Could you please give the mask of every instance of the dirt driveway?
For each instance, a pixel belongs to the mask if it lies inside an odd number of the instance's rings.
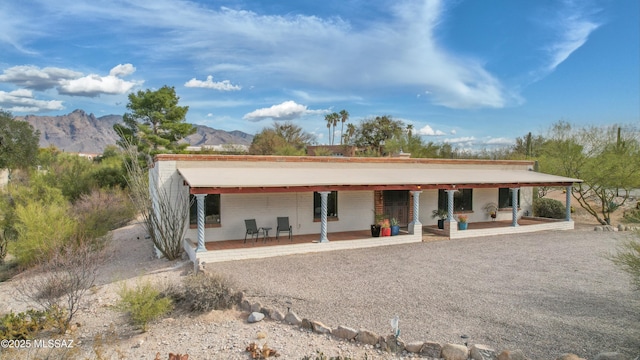
[[[634,292],[627,275],[613,266],[603,255],[615,249],[617,243],[629,234],[596,232],[589,227],[576,230],[455,240],[446,240],[359,250],[322,253],[212,264],[206,269],[229,275],[254,300],[284,311],[289,307],[302,317],[320,321],[332,327],[339,325],[368,329],[384,335],[391,333],[390,319],[397,315],[400,319],[401,337],[406,341],[430,341],[462,343],[461,335],[468,335],[468,342],[490,345],[496,349],[521,349],[530,359],[552,359],[563,353],[569,352],[591,359],[601,351],[618,351],[632,359],[640,354],[640,292]]]

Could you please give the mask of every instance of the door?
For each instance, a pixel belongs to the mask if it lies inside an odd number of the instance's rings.
[[[389,216],[389,219],[394,218],[398,220],[400,226],[404,227],[408,226],[409,220],[409,191],[405,190],[385,190],[383,193],[383,208],[384,214]]]

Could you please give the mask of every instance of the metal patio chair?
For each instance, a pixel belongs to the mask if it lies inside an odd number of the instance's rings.
[[[245,244],[247,240],[247,236],[249,236],[253,239],[255,236],[255,241],[257,241],[259,235],[262,233],[264,238],[264,232],[263,228],[258,228],[255,219],[246,219],[245,222],[246,231],[245,234],[244,242]]]
[[[277,222],[276,237],[279,241],[279,233],[282,232],[288,232],[290,241],[292,241],[292,227],[289,223],[289,218],[287,217],[277,217]]]

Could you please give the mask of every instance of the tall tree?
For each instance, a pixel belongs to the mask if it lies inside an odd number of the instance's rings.
[[[290,122],[286,122],[282,123],[274,122],[271,128],[265,128],[259,133],[254,136],[249,152],[256,155],[303,155],[306,146],[311,144],[316,140],[313,135],[306,132],[300,127]]]
[[[341,124],[341,130],[340,141],[340,145],[342,145],[343,144],[344,124],[349,118],[350,115],[349,115],[348,111],[347,111],[343,109],[339,112]]]
[[[547,142],[545,143],[540,161],[542,171],[554,174],[582,179],[582,183],[575,183],[572,194],[579,204],[601,224],[610,224],[611,214],[628,200],[632,189],[640,188],[640,134],[637,128],[616,126],[604,127],[593,127],[575,128],[567,122],[561,121],[553,125]],[[618,128],[622,130],[619,138],[618,134]]]
[[[39,132],[34,130],[32,126],[25,121],[15,120],[11,113],[0,109],[0,169],[8,169],[10,173],[13,169],[26,168],[35,165],[37,158],[39,146]]]
[[[329,144],[332,145],[334,144],[335,132],[335,127],[340,120],[340,116],[338,113],[334,112],[333,113],[325,115],[325,121],[327,122],[327,126],[329,129]]]
[[[366,149],[367,152],[381,157],[384,153],[383,146],[385,142],[391,139],[395,136],[399,137],[403,134],[404,124],[401,120],[393,120],[391,116],[386,115],[384,116],[378,116],[361,121],[358,128],[355,141],[356,146]]]
[[[188,111],[188,106],[178,106],[179,99],[173,87],[164,86],[156,91],[147,90],[129,94],[127,108],[131,111],[123,115],[125,126],[118,124],[113,127],[121,137],[120,146],[127,142],[137,146],[143,152],[149,151],[153,154],[163,152],[173,152],[182,150],[189,144],[178,142],[185,137],[196,132],[196,128],[190,124],[185,122],[185,118]]]

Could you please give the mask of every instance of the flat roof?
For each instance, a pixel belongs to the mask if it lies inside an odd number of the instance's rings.
[[[357,190],[412,189],[501,187],[546,186],[568,186],[581,180],[525,170],[509,169],[458,168],[410,167],[386,167],[381,164],[374,166],[332,166],[328,162],[321,167],[311,166],[279,167],[277,163],[252,164],[246,167],[227,167],[216,162],[215,166],[178,166],[178,171],[188,186],[192,188],[191,193],[213,193],[279,191],[283,192],[304,191]]]

